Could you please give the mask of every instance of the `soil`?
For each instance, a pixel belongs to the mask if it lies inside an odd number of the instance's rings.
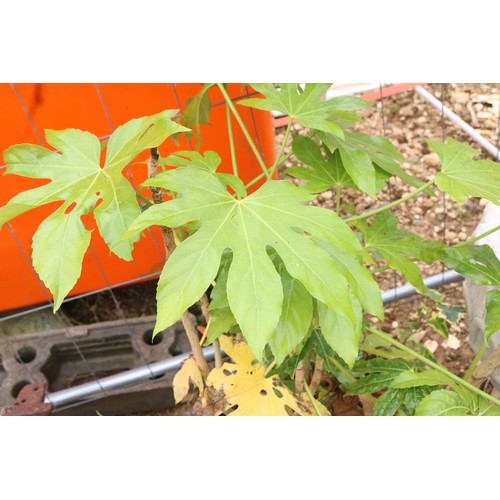
[[[375,135],[385,135],[392,141],[407,161],[401,165],[407,172],[424,181],[433,177],[439,167],[438,158],[421,139],[425,137],[439,142],[447,137],[466,142],[476,149],[482,149],[447,118],[443,122],[441,111],[433,107],[412,90],[401,94],[385,98],[360,113],[365,121],[356,126],[356,130]],[[448,341],[425,322],[431,315],[432,300],[417,295],[386,306],[386,317],[382,325],[376,318],[373,324],[387,332],[402,330],[433,353],[436,358],[455,374],[462,375],[470,364],[474,354],[468,343],[468,334],[465,316],[450,326]],[[466,240],[478,224],[484,205],[483,200],[471,198],[459,207],[446,196],[432,199],[426,196],[415,197],[392,212],[400,219],[400,228],[410,229],[426,239],[437,239],[448,244],[454,244]],[[500,97],[498,84],[430,84],[425,87],[494,145],[498,144],[499,102]],[[127,317],[134,317],[156,313],[154,300],[156,281],[120,288],[65,304],[64,311],[74,323],[87,323]],[[403,196],[415,188],[404,185],[399,179],[392,178],[376,203],[381,205]],[[346,188],[341,201],[352,203],[358,212],[376,206],[367,195]],[[459,281],[440,289],[446,303],[464,307],[463,286]],[[388,271],[376,276],[382,289],[386,290],[405,283],[404,278],[396,272]],[[334,192],[325,192],[312,203],[333,209]],[[444,271],[442,264],[427,265],[422,264],[424,278]],[[284,128],[278,128],[276,134],[277,152],[284,138]],[[286,168],[297,164],[292,156],[280,171],[280,176],[286,178]],[[159,412],[153,414],[183,414],[183,408]],[[307,134],[308,130],[294,123],[293,128],[296,133]],[[481,151],[481,157],[491,158],[486,151]],[[284,151],[290,150],[290,139]]]

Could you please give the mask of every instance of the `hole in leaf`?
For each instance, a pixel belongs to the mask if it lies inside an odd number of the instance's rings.
[[[273,388],[273,391],[278,398],[283,398],[283,393],[277,389],[275,388]]]
[[[260,391],[260,395],[265,396],[267,395],[267,391],[263,389]]]
[[[65,214],[68,214],[72,212],[76,206],[77,205],[76,202],[71,203],[67,208],[66,207]]]
[[[225,376],[229,376],[233,373],[232,372],[226,369],[223,369],[223,373]]]

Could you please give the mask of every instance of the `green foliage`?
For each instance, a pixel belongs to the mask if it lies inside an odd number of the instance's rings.
[[[198,149],[201,145],[201,137],[200,124],[209,124],[209,115],[211,107],[210,97],[207,91],[215,84],[204,84],[199,92],[193,97],[187,100],[184,111],[182,115],[182,122],[190,129],[195,129],[195,136],[196,134]]]
[[[500,290],[491,290],[487,292],[486,301],[486,307],[485,330],[484,335],[486,343],[494,333],[500,330]]]
[[[412,365],[409,360],[395,359],[390,359],[375,358],[366,361],[364,360],[358,361],[353,368],[353,372],[364,375],[354,382],[344,384],[343,388],[348,395],[353,395],[369,393],[375,393],[389,387],[393,380],[401,373],[410,369]]]
[[[457,246],[444,249],[440,252],[441,259],[449,268],[453,269],[467,278],[472,280],[476,285],[487,285],[500,286],[500,262],[489,245],[466,245],[462,246]]]
[[[423,386],[418,387],[412,387],[405,389],[397,389],[391,388],[384,392],[376,401],[374,405],[373,414],[375,416],[394,416],[400,409],[407,415],[415,415],[415,410],[422,399],[432,391],[432,387]]]
[[[398,331],[403,344],[373,327],[364,313],[384,319],[381,291],[371,272],[364,266],[381,262],[401,273],[420,292],[438,301],[441,295],[425,287],[417,262],[442,262],[479,285],[500,287],[500,262],[489,246],[463,243],[453,247],[423,239],[409,231],[398,229],[398,220],[389,210],[412,195],[360,216],[353,206],[342,202],[343,188],[358,189],[374,198],[390,176],[396,176],[423,193],[434,196],[431,186],[407,174],[400,164],[406,160],[388,139],[347,130],[363,119],[354,112],[370,105],[355,97],[323,98],[331,84],[252,85],[263,97],[240,100],[239,105],[285,113],[311,131],[308,137],[297,135],[292,140],[292,153],[302,165],[286,169],[288,174],[306,182],[301,186],[269,178],[289,155],[285,155],[268,168],[254,146],[236,108],[227,101],[227,112],[233,112],[264,172],[246,186],[266,178],[266,182],[250,196],[240,176],[218,172],[222,159],[216,151],[201,152],[201,125],[209,123],[210,101],[208,91],[214,84],[205,84],[197,95],[188,100],[181,121],[196,133],[198,151],[177,151],[158,160],[163,171],[142,186],[163,188],[171,199],[141,212],[135,192],[121,170],[141,153],[188,129],[173,121],[175,110],[132,120],[115,131],[106,143],[100,143],[96,136],[80,130],[46,131],[46,140],[55,150],[27,144],[14,146],[5,151],[6,173],[51,181],[19,194],[0,209],[0,226],[27,211],[49,203],[57,204],[33,236],[33,265],[52,293],[56,310],[77,281],[91,236],[81,217],[93,213],[99,232],[113,253],[126,260],[131,260],[133,246],[142,231],[155,224],[173,229],[179,242],[163,269],[157,288],[158,313],[155,334],[176,322],[208,289],[210,318],[206,344],[218,339],[240,356],[248,372],[237,375],[220,369],[211,372],[212,386],[241,404],[239,383],[247,384],[246,406],[253,408],[254,396],[265,404],[270,389],[280,414],[287,413],[282,398],[286,388],[297,413],[308,413],[320,403],[293,396],[297,366],[312,365],[318,355],[324,361],[323,372],[333,377],[347,395],[373,394],[375,415],[500,415],[498,400],[446,371],[425,348],[411,339],[411,332]],[[480,196],[500,204],[500,172],[496,163],[486,160],[474,161],[475,150],[450,138],[446,144],[428,141],[441,160],[442,169],[433,182],[460,204],[468,196]],[[446,338],[449,323],[458,321],[463,310],[445,303],[422,309],[430,326]],[[500,328],[500,291],[491,290],[487,293],[485,342]],[[342,209],[355,215],[344,222],[333,210],[309,206],[317,194],[335,188],[338,212]],[[241,332],[248,346],[222,334]],[[257,387],[254,378],[254,355],[261,362]],[[200,371],[193,360],[184,375]],[[183,393],[189,389],[188,376],[181,378]],[[103,167],[99,158],[106,147]],[[231,376],[231,395],[226,384]],[[224,86],[218,85],[226,100]]]
[[[237,200],[231,196],[217,178],[207,172],[188,167],[162,173],[144,184],[165,187],[182,195],[155,208],[155,223],[175,228],[195,219],[202,225],[198,231],[180,244],[169,259],[160,278],[157,296],[159,311],[155,332],[160,331],[178,320],[184,310],[198,300],[213,280],[218,270],[222,253],[227,247],[234,252],[228,274],[227,291],[229,306],[254,353],[259,358],[275,329],[281,315],[283,292],[281,280],[266,251],[268,246],[277,251],[289,274],[300,282],[310,294],[355,324],[355,315],[347,281],[325,252],[311,241],[305,232],[355,254],[360,252],[361,248],[354,234],[336,214],[331,211],[299,204],[312,199],[310,195],[289,183],[281,181],[270,181],[243,200]],[[126,235],[130,236],[142,230],[150,224],[149,209],[139,216]]]
[[[39,179],[51,179],[50,183],[21,193],[10,200],[8,204],[0,208],[0,227],[12,218],[37,207],[54,202],[63,202],[39,227],[33,238],[33,265],[45,284],[54,296],[54,310],[58,309],[64,298],[73,287],[80,275],[83,257],[90,243],[90,231],[86,229],[81,219],[83,215],[93,212],[99,230],[104,240],[114,253],[123,259],[130,260],[133,243],[137,238],[122,239],[122,235],[140,212],[134,190],[121,172],[129,162],[145,149],[158,146],[169,136],[187,129],[171,120],[176,110],[132,120],[115,130],[108,141],[104,167],[100,165],[100,142],[94,134],[75,129],[68,129],[61,131],[45,130],[47,143],[61,152],[30,144],[16,145],[6,150],[4,156],[8,173]]]
[[[276,329],[269,342],[270,347],[278,364],[282,363],[286,356],[293,351],[295,347],[301,343],[309,332],[313,315],[313,302],[311,296],[301,282],[290,275],[287,271],[283,262],[279,262],[276,266],[281,278],[283,291],[283,300],[281,314]]]
[[[326,102],[320,100],[332,84],[306,84],[303,92],[297,84],[280,84],[279,89],[267,83],[252,84],[253,88],[265,96],[265,99],[255,98],[241,100],[238,104],[260,109],[271,111],[275,110],[289,115],[291,119],[295,117],[302,126],[327,132],[336,136],[343,137],[343,128],[334,121],[339,112],[345,112],[370,105],[357,98],[337,98]]]
[[[429,145],[439,156],[442,166],[441,172],[436,176],[435,183],[441,190],[449,194],[452,199],[458,203],[463,203],[468,196],[472,196],[485,198],[496,204],[500,204],[500,195],[498,187],[500,183],[500,170],[496,162],[489,160],[472,160],[480,152],[463,143],[450,138],[444,143],[428,140]]]
[[[304,136],[296,135],[293,139],[292,146],[294,154],[300,161],[313,168],[297,167],[291,167],[286,170],[286,174],[308,181],[304,187],[313,193],[317,193],[325,191],[333,187],[337,187],[342,186],[354,188],[355,186],[350,177],[343,166],[340,154],[336,152],[324,158],[321,148],[314,140]]]
[[[415,411],[415,416],[464,416],[468,415],[483,416],[500,416],[500,408],[494,405],[482,398],[463,397],[461,394],[444,389],[440,389],[432,392],[422,399]]]
[[[431,262],[437,258],[437,252],[444,246],[438,242],[428,242],[409,231],[397,229],[398,219],[389,212],[385,211],[375,216],[370,227],[364,219],[357,223],[362,233],[366,248],[378,260],[385,260],[394,269],[402,273],[409,282],[419,291],[435,299],[440,297],[438,293],[425,287],[420,269],[414,262],[411,257]]]

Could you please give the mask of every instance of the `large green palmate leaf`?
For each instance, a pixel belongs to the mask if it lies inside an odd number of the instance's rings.
[[[417,235],[409,231],[397,229],[398,219],[386,211],[375,216],[371,226],[367,225],[366,221],[359,221],[358,224],[361,230],[368,251],[374,254],[377,258],[382,257],[394,269],[402,273],[409,282],[420,292],[437,299],[439,294],[425,287],[420,269],[409,256],[428,262],[438,259],[440,250],[444,247],[443,243],[424,240]]]
[[[45,130],[46,141],[59,152],[30,144],[22,144],[8,148],[3,155],[7,166],[6,173],[39,179],[51,179],[50,183],[18,194],[0,209],[0,227],[13,218],[32,209],[53,202],[63,202],[39,227],[33,238],[33,265],[45,284],[51,291],[54,297],[54,310],[58,309],[64,298],[73,287],[80,275],[83,257],[90,243],[90,231],[85,228],[81,216],[93,211],[100,234],[114,253],[123,259],[130,260],[133,244],[137,238],[122,239],[123,234],[130,224],[141,213],[134,190],[122,174],[123,167],[145,149],[159,146],[168,136],[187,129],[170,120],[177,111],[169,110],[152,116],[135,119],[116,129],[107,142],[105,165],[101,168],[100,161],[101,146],[97,136],[74,128],[60,131]]]
[[[155,333],[176,322],[185,309],[198,300],[217,274],[224,249],[230,249],[234,255],[228,272],[227,295],[229,306],[254,353],[259,358],[276,328],[282,312],[283,296],[282,281],[268,253],[273,249],[277,252],[290,276],[299,281],[308,292],[354,324],[356,319],[348,283],[329,255],[312,241],[311,236],[326,241],[357,255],[361,255],[361,247],[354,233],[334,212],[316,207],[301,205],[315,197],[286,181],[269,181],[255,192],[242,200],[235,199],[213,174],[188,167],[163,173],[145,183],[167,188],[179,194],[177,198],[151,208],[139,216],[125,236],[130,236],[148,227],[152,222],[170,227],[178,227],[194,220],[201,222],[198,231],[181,243],[168,260],[159,281],[157,294],[158,314]]]
[[[296,135],[293,138],[292,146],[294,154],[299,161],[313,168],[297,167],[291,167],[286,170],[287,174],[295,177],[301,179],[308,181],[305,186],[310,192],[317,193],[325,191],[333,187],[338,187],[342,186],[354,188],[355,185],[343,165],[338,151],[324,159],[320,146],[313,139],[304,136]]]
[[[270,111],[279,111],[297,119],[302,126],[323,131],[340,137],[344,136],[342,127],[334,120],[339,116],[339,112],[346,112],[364,107],[372,106],[358,98],[335,98],[326,102],[320,100],[331,86],[331,83],[308,83],[302,92],[297,84],[280,84],[279,90],[271,83],[262,83],[258,84],[251,84],[253,88],[265,96],[265,99],[259,98],[242,99],[238,104]]]
[[[376,198],[377,184],[377,178],[375,168],[369,154],[358,146],[354,146],[346,142],[343,137],[337,137],[333,135],[325,134],[321,134],[320,138],[328,147],[331,153],[338,151],[343,165],[348,174],[359,189],[369,194],[372,198]]]
[[[464,202],[468,196],[483,197],[498,205],[500,204],[500,164],[491,160],[472,160],[480,152],[463,143],[450,138],[446,143],[437,142],[429,140],[427,141],[440,158],[442,166],[441,172],[435,178],[436,185],[443,191],[449,194],[452,199],[458,203]]]
[[[469,245],[457,246],[443,249],[440,253],[440,258],[447,266],[461,274],[465,277],[472,280],[476,285],[487,285],[500,286],[500,262],[493,250],[489,245],[476,245],[471,244]]]

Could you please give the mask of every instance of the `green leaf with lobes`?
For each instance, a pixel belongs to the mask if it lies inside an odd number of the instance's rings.
[[[45,131],[46,141],[59,152],[29,143],[9,147],[3,155],[7,165],[6,174],[14,174],[37,179],[51,179],[50,183],[22,192],[14,197],[4,206],[0,208],[0,227],[11,219],[34,208],[53,202],[64,202],[39,227],[33,238],[33,265],[45,284],[54,296],[54,310],[58,309],[64,298],[73,287],[80,275],[83,257],[90,243],[90,232],[83,225],[81,216],[93,211],[99,231],[106,243],[115,254],[130,261],[133,244],[138,238],[122,239],[123,234],[131,223],[140,213],[134,190],[121,173],[126,164],[146,149],[159,146],[170,135],[186,129],[171,120],[176,111],[168,110],[152,116],[135,119],[116,129],[108,140],[104,167],[100,166],[101,147],[98,138],[90,133],[75,129]]]
[[[424,183],[416,178],[408,174],[399,166],[397,162],[406,162],[405,158],[401,155],[393,144],[386,137],[378,136],[370,136],[366,134],[357,132],[346,132],[344,142],[349,146],[364,150],[370,158],[373,164],[377,166],[391,175],[398,177],[406,183],[418,188]],[[429,189],[426,194],[433,195],[433,192]]]
[[[469,244],[466,245],[444,248],[440,254],[441,260],[450,268],[461,274],[466,278],[470,279],[477,285],[487,285],[500,286],[500,262],[493,250],[489,245],[481,245]]]
[[[302,93],[298,84],[280,84],[279,90],[271,83],[250,84],[255,90],[264,95],[266,99],[258,98],[243,99],[237,104],[270,111],[277,111],[287,114],[291,119],[296,118],[302,126],[324,131],[343,138],[343,128],[330,119],[332,114],[341,107],[341,103],[333,100],[326,102],[320,100],[331,86],[328,82],[323,84],[307,83]]]
[[[230,308],[255,355],[260,358],[281,316],[284,287],[268,253],[269,249],[275,249],[291,277],[299,281],[312,296],[323,302],[354,324],[355,314],[347,281],[328,254],[314,243],[310,236],[327,241],[357,255],[361,255],[361,247],[354,233],[334,212],[322,208],[300,205],[315,197],[286,181],[269,181],[255,192],[241,200],[235,199],[215,176],[200,170],[188,167],[161,173],[144,184],[167,187],[181,196],[147,210],[139,216],[125,236],[130,236],[148,227],[153,219],[158,224],[174,228],[195,220],[200,222],[199,230],[180,244],[168,259],[159,281],[157,294],[158,314],[155,333],[176,322],[185,310],[200,298],[216,276],[223,251],[231,248],[233,256],[228,274],[227,295]],[[154,217],[148,214],[154,209]]]
[[[428,140],[428,143],[441,159],[442,168],[435,178],[436,185],[445,192],[457,203],[462,203],[470,196],[485,198],[500,206],[500,166],[497,162],[490,160],[474,160],[473,157],[481,153],[468,145],[449,138],[446,143]]]
[[[221,163],[221,158],[215,151],[207,151],[203,154],[197,151],[185,150],[187,151],[178,151],[170,155],[165,158],[161,157],[157,163],[162,166],[183,167],[192,166],[211,172],[215,172],[217,168]]]
[[[197,151],[179,151],[165,158],[160,158],[159,165],[172,166],[178,168],[190,166],[204,170],[208,172],[215,173],[221,162],[220,156],[215,151],[207,151],[203,154]],[[216,173],[216,175],[222,183],[231,187],[235,192],[237,196],[241,198],[247,195],[244,183],[240,178],[232,174],[224,173]]]
[[[329,155],[327,159],[324,158],[320,147],[313,139],[304,136],[296,135],[293,138],[292,146],[294,154],[301,162],[313,168],[297,167],[291,167],[286,170],[287,174],[295,177],[301,179],[308,181],[305,186],[310,192],[317,193],[325,191],[334,186],[342,186],[354,188],[355,185],[343,166],[339,152]]]
[[[376,171],[371,159],[367,152],[358,147],[354,147],[346,142],[342,137],[337,137],[333,135],[325,134],[320,134],[320,138],[328,147],[331,153],[333,153],[338,150],[344,167],[348,174],[359,189],[369,194],[372,198],[376,198],[376,192],[377,188],[376,183]]]
[[[394,269],[402,273],[409,282],[420,292],[429,296],[435,300],[441,296],[436,292],[425,287],[419,267],[411,260],[410,256],[429,262],[438,258],[439,252],[444,245],[438,242],[428,242],[409,231],[397,229],[398,219],[386,211],[375,216],[370,227],[364,220],[358,222],[368,251],[380,256]]]

